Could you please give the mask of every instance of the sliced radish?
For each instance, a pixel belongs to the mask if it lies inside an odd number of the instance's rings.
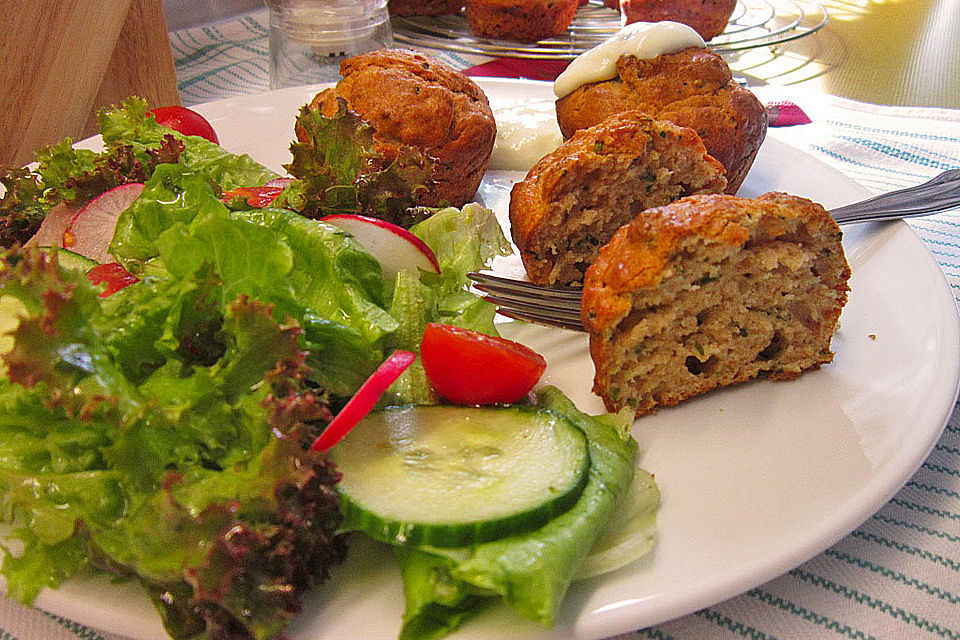
[[[109,245],[113,237],[118,217],[140,196],[144,189],[144,183],[131,183],[118,186],[93,199],[78,211],[62,234],[62,242],[57,245],[101,263],[113,261],[108,252]]]
[[[226,191],[221,196],[221,201],[228,204],[234,199],[239,197],[244,198],[248,205],[257,208],[261,208],[269,206],[289,185],[296,181],[294,178],[275,178],[268,181],[263,186],[245,187],[241,187]]]
[[[50,209],[43,220],[37,233],[26,242],[24,246],[55,246],[63,249],[63,234],[81,207],[77,205],[61,203]]]
[[[297,180],[295,178],[287,177],[280,177],[269,180],[262,186],[269,187],[276,187],[285,188]]]
[[[416,353],[396,349],[362,385],[354,395],[333,419],[324,431],[315,441],[311,447],[311,451],[327,451],[343,438],[349,431],[371,411],[379,399],[389,387],[416,359]]]
[[[337,214],[321,218],[322,221],[338,227],[349,233],[365,249],[378,260],[387,278],[392,280],[398,271],[419,269],[438,274],[440,269],[436,256],[426,243],[406,229],[379,219],[349,214]]]
[[[87,279],[94,285],[104,285],[104,290],[100,293],[100,297],[107,297],[128,286],[139,282],[139,279],[124,268],[119,262],[106,263],[99,264],[88,271],[86,274]]]

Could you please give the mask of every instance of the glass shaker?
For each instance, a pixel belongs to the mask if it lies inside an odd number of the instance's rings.
[[[266,0],[269,7],[270,75],[270,88],[274,89],[326,82],[335,82],[339,77],[339,63],[346,57],[392,46],[393,40],[387,8],[387,0]]]

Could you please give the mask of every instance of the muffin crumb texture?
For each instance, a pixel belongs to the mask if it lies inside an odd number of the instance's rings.
[[[619,227],[629,222],[643,209],[664,205],[689,194],[722,192],[726,184],[722,165],[707,154],[702,142],[693,130],[650,118],[639,112],[623,112],[593,127],[581,131],[535,165],[524,180],[513,186],[510,207],[511,231],[530,279],[543,284],[578,284],[602,245],[610,239]]]
[[[583,300],[583,321],[590,334],[590,350],[596,366],[595,390],[612,412],[629,406],[640,415],[719,388],[763,376],[773,379],[792,379],[833,359],[830,343],[846,300],[850,271],[843,252],[840,229],[822,207],[802,198],[773,192],[752,200],[725,195],[694,196],[662,208],[647,211],[617,233],[587,272]]]

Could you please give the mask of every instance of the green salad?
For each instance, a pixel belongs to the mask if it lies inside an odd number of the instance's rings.
[[[417,212],[411,231],[434,251],[441,273],[402,271],[388,281],[377,261],[345,232],[288,208],[308,195],[323,172],[312,169],[312,187],[297,181],[274,204],[259,209],[224,204],[223,191],[265,184],[277,174],[199,137],[181,135],[156,124],[140,99],[100,114],[104,151],[85,151],[64,142],[39,152],[37,168],[8,173],[0,206],[0,239],[8,248],[0,261],[0,321],[3,379],[0,383],[0,520],[6,595],[26,604],[80,572],[99,572],[144,586],[172,638],[282,639],[284,627],[300,610],[302,593],[325,580],[346,555],[351,532],[364,529],[344,516],[338,484],[343,473],[334,456],[309,451],[311,443],[382,361],[396,348],[417,352],[426,323],[440,322],[495,335],[493,307],[467,290],[467,275],[509,248],[492,212],[477,205]],[[658,495],[650,477],[634,470],[636,449],[623,416],[584,416],[557,389],[544,389],[532,410],[560,416],[584,443],[564,501],[491,538],[447,546],[393,541],[405,585],[406,609],[401,636],[412,640],[439,637],[490,602],[504,600],[522,615],[549,626],[565,592],[589,556],[619,555],[617,538],[602,539],[623,498],[644,506],[622,529],[642,525],[648,542]],[[85,200],[130,181],[144,183],[142,194],[119,217],[109,253],[139,280],[107,297],[56,250],[20,247],[55,206]],[[417,362],[390,387],[380,406],[432,405],[440,402]]]

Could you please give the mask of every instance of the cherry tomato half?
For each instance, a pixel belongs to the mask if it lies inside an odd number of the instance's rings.
[[[197,112],[182,106],[165,106],[156,108],[150,111],[160,125],[173,129],[185,135],[193,135],[202,137],[214,143],[219,144],[218,136],[208,121]]]
[[[450,401],[459,404],[488,404],[516,402],[528,393],[541,377],[546,367],[544,358],[530,349],[516,342],[444,324],[431,323],[426,326],[421,345],[421,361],[431,385],[438,394]]]
[[[126,287],[139,281],[139,279],[134,276],[118,262],[100,264],[90,269],[86,274],[87,279],[92,283],[96,285],[101,284],[105,284],[105,289],[100,293],[100,297],[107,297]]]
[[[220,198],[222,202],[227,203],[238,197],[244,198],[248,205],[255,208],[261,208],[269,206],[283,191],[285,187],[277,186],[269,186],[265,185],[256,187],[241,187],[223,192]]]

